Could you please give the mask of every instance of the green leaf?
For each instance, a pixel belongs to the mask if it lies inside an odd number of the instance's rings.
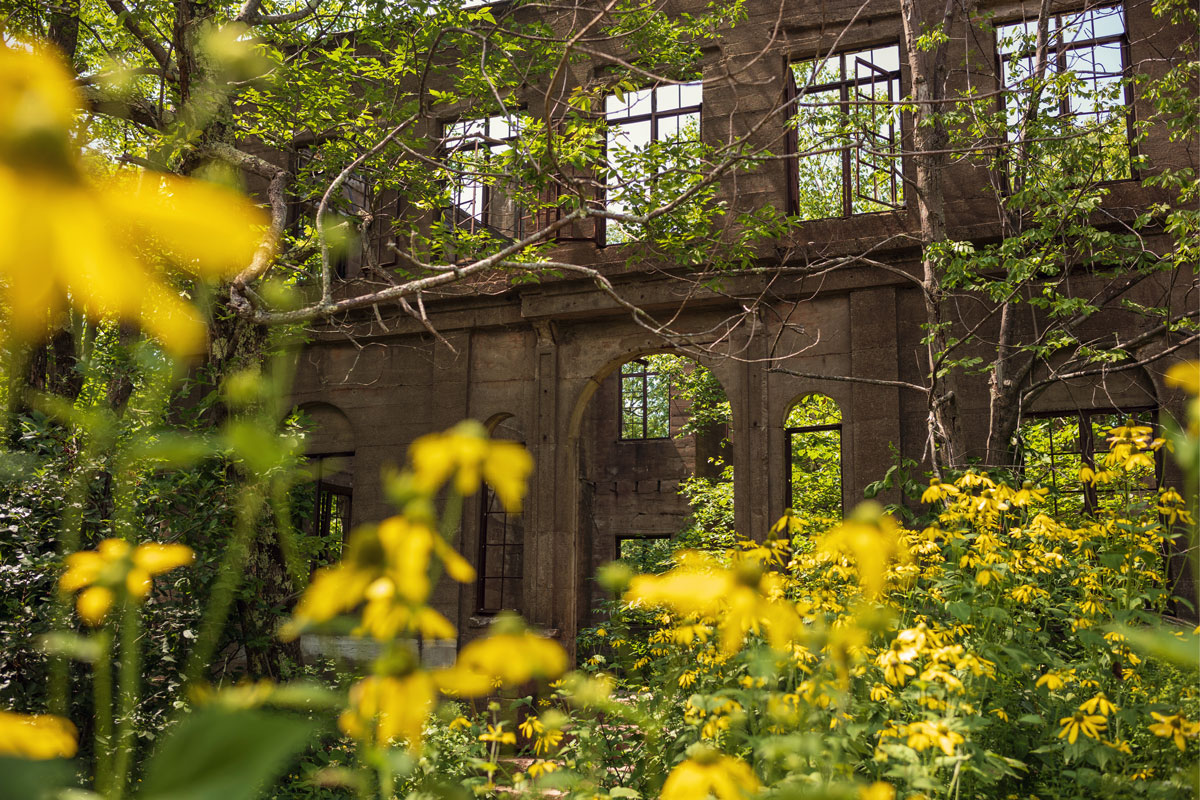
[[[18,758],[0,757],[0,800],[49,800],[57,795],[58,791],[75,783],[76,779],[75,771],[72,763],[64,759],[41,760]]]
[[[965,622],[970,618],[971,608],[969,604],[961,601],[955,601],[947,604],[947,610],[957,619],[961,622]]]
[[[232,711],[212,708],[187,715],[168,735],[150,761],[139,798],[145,800],[252,800],[285,770],[294,755],[304,748],[314,733],[316,725],[299,717],[249,710]]]

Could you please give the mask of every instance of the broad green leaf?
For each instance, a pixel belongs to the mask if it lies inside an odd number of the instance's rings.
[[[0,757],[0,800],[50,800],[60,790],[77,782],[73,763],[64,759],[41,760],[18,758]]]
[[[252,710],[232,711],[210,708],[187,715],[165,738],[149,763],[139,796],[140,800],[250,800],[258,796],[288,765],[293,757],[308,743],[317,728],[314,724],[299,717]]]

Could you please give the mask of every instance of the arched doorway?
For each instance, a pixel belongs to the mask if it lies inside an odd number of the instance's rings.
[[[592,579],[601,565],[620,558],[639,571],[663,569],[676,544],[720,543],[721,538],[733,539],[733,474],[729,441],[732,422],[729,399],[714,372],[690,357],[653,351],[613,362],[594,381],[578,417],[577,459],[577,539],[582,581],[579,598],[579,620],[586,625],[605,596]]]

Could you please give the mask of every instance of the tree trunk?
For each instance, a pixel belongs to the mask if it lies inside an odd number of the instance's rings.
[[[922,281],[928,340],[927,351],[930,384],[928,424],[934,470],[939,474],[942,467],[962,467],[965,457],[961,427],[958,415],[958,375],[941,373],[940,362],[948,343],[946,310],[938,266],[931,253],[934,246],[947,240],[943,179],[950,160],[947,153],[949,138],[943,116],[946,87],[949,35],[959,8],[952,0],[947,5],[939,26],[946,35],[940,44],[925,50],[918,48],[918,40],[927,27],[917,0],[901,0],[900,4],[915,107],[913,131],[914,169],[913,194],[922,252]]]

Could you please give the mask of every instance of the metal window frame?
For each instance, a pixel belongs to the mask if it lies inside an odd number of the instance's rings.
[[[1120,78],[1127,81],[1122,88],[1126,136],[1125,140],[1130,174],[1128,178],[1103,178],[1099,183],[1139,179],[1135,166],[1137,153],[1135,142],[1134,98],[1129,80],[1132,76],[1131,57],[1128,29],[1128,14],[1124,3],[1116,2],[1054,13],[1049,16],[1055,25],[1052,40],[1047,43],[1048,62],[1052,57],[1059,72],[1066,71],[1066,54],[1083,49],[1094,49],[1104,45],[1116,43],[1120,44],[1121,62]],[[1063,21],[1084,13],[1116,8],[1121,13],[1122,33],[1063,43]],[[1024,24],[1037,20],[1037,16],[1025,17],[996,23],[995,42],[998,80],[1002,89],[997,101],[1002,113],[1007,113],[1006,100],[1008,94],[1022,92],[1018,87],[1008,87],[1006,65],[1014,60],[1032,55],[1029,51],[1018,50],[1011,53],[1003,53],[1000,46],[1000,28]],[[1059,103],[1059,116],[1072,116],[1069,105],[1072,97],[1068,94]]]
[[[794,486],[791,479],[792,460],[794,436],[798,434],[831,431],[838,432],[839,448],[839,505],[844,516],[845,506],[845,460],[842,448],[844,441],[843,429],[845,425],[841,422],[827,424],[790,427],[785,427],[784,431],[787,445],[784,452],[784,475],[788,490],[787,495],[790,508],[795,508]]]
[[[622,364],[618,369],[619,380],[617,401],[618,407],[618,441],[662,441],[670,438],[670,387],[668,383],[666,398],[668,421],[668,433],[663,436],[648,436],[649,404],[648,379],[652,376],[662,376],[664,372],[651,370],[648,359],[644,358],[632,359]],[[630,378],[640,380],[641,384],[641,417],[640,422],[641,436],[629,437],[625,436],[625,381]],[[628,373],[624,372],[625,365],[635,363],[643,366],[641,371]]]
[[[839,110],[844,119],[849,117],[853,94],[858,94],[858,87],[886,85],[890,99],[899,105],[901,98],[891,98],[893,81],[899,94],[903,83],[903,51],[900,41],[838,51],[821,58],[790,60],[786,64],[796,88],[788,119],[795,119],[801,111],[800,104],[806,96],[832,91],[838,91]],[[903,210],[907,204],[907,193],[903,191],[904,179],[902,141],[905,128],[904,115],[900,114],[894,124],[890,124],[889,144],[895,151],[896,168],[889,170],[891,203],[875,197],[867,197],[858,192],[859,163],[868,163],[861,158],[865,144],[848,141],[845,146],[836,148],[841,153],[841,218],[890,210]],[[854,67],[860,63],[880,77],[870,80],[859,80],[856,68],[850,76],[847,69],[847,57],[859,57],[865,52],[894,46],[897,51],[897,69],[887,70],[861,58],[855,58]],[[819,84],[801,86],[795,82],[795,66],[803,64],[827,63],[836,58],[840,79]],[[857,212],[853,209],[856,198],[887,206],[887,209]],[[798,183],[800,158],[797,151],[790,170],[790,180]],[[792,205],[791,213],[798,213],[798,192],[793,190],[788,198]]]
[[[1055,515],[1059,513],[1058,494],[1074,494],[1083,496],[1083,512],[1090,516],[1099,509],[1099,492],[1094,484],[1083,484],[1079,490],[1059,490],[1056,478],[1056,456],[1078,455],[1085,466],[1096,470],[1096,453],[1107,453],[1107,449],[1097,451],[1092,433],[1092,418],[1105,415],[1117,415],[1132,418],[1139,414],[1146,414],[1150,416],[1149,426],[1156,432],[1160,429],[1158,406],[1136,406],[1124,409],[1114,407],[1036,412],[1022,415],[1021,422],[1029,420],[1072,419],[1078,427],[1079,452],[1059,452],[1055,450],[1052,432],[1049,440],[1050,474],[1055,495],[1052,500]],[[1165,463],[1161,449],[1154,453],[1154,489],[1146,491],[1155,491],[1163,485]],[[1024,456],[1026,450],[1018,423],[1018,435],[1020,458],[1019,474],[1024,481],[1027,467]]]
[[[444,159],[461,152],[476,152],[506,146],[515,149],[521,137],[520,115],[524,109],[514,109],[509,113],[490,114],[482,117],[464,117],[443,121],[441,125],[442,141],[441,154]],[[502,231],[492,223],[493,186],[480,181],[482,193],[480,216],[466,214],[460,205],[453,202],[453,185],[451,185],[451,203],[441,209],[440,219],[455,230],[465,230],[469,233],[485,231],[504,241],[515,241],[524,234],[524,216],[519,209],[514,218],[516,229],[512,234]],[[510,124],[510,129],[515,128],[516,133],[500,139],[490,135],[490,122],[497,117],[518,120],[517,124]],[[450,137],[447,131],[455,125],[482,121],[484,128],[483,136],[468,136]],[[451,141],[459,142],[453,146],[446,146]],[[468,173],[458,173],[460,179]]]
[[[479,495],[476,601],[476,613],[483,615],[491,615],[506,611],[520,611],[523,590],[519,589],[517,598],[509,598],[506,590],[509,581],[517,581],[519,586],[523,586],[524,570],[524,535],[520,544],[509,544],[510,518],[520,516],[519,512],[511,513],[501,505],[493,488],[483,482]],[[498,517],[504,526],[503,542],[489,545],[487,539],[488,521]],[[508,562],[507,554],[510,549],[521,550],[521,574],[510,575],[505,572]],[[500,593],[500,606],[490,607],[486,603],[488,581],[499,581]],[[500,575],[488,575],[487,570],[489,549],[500,551]]]
[[[607,111],[603,112],[605,120],[606,130],[632,124],[650,121],[650,137],[648,145],[659,141],[659,120],[693,114],[697,116],[699,127],[699,135],[702,142],[704,125],[703,102],[666,111],[658,111],[658,88],[677,84],[656,84],[646,88],[650,89],[650,111],[643,113],[614,119]],[[608,227],[606,218],[599,216],[596,220],[596,240],[599,247],[618,246],[625,243],[609,243],[607,239]],[[607,134],[601,155],[607,165],[608,154]],[[603,201],[607,207],[609,193],[607,182],[604,186]],[[610,95],[605,95],[601,102],[605,102]],[[682,83],[693,83],[697,81],[688,81]]]

